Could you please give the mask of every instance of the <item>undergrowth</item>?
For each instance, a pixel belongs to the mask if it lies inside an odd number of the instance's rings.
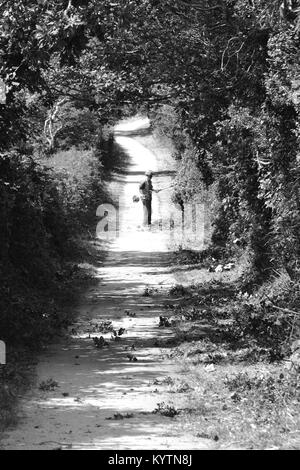
[[[33,360],[32,356],[22,349],[8,348],[7,351],[7,363],[4,365],[0,365],[0,434],[8,427],[15,425],[17,421],[17,409],[18,395],[27,390],[32,381],[34,360]]]
[[[176,305],[165,309],[170,310],[170,319],[175,319],[173,347],[167,354],[181,365],[184,372],[185,387],[184,392],[185,408],[192,408],[196,410],[187,421],[182,415],[182,422],[200,438],[204,437],[214,439],[218,448],[299,448],[300,422],[299,418],[300,388],[299,376],[300,368],[300,326],[299,321],[300,281],[290,278],[286,272],[280,272],[258,288],[249,291],[241,282],[223,282],[221,278],[204,284],[185,287],[176,286],[169,291],[171,295],[185,294]],[[174,387],[173,394],[182,397],[182,391]]]

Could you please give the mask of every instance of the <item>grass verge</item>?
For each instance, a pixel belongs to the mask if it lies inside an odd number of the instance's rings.
[[[215,448],[223,449],[300,449],[300,419],[299,414],[300,392],[300,352],[299,329],[299,303],[299,282],[289,279],[286,273],[282,273],[252,293],[242,292],[240,282],[225,283],[220,279],[199,285],[185,286],[177,285],[169,290],[170,297],[181,294],[180,302],[170,305],[170,317],[174,330],[173,346],[166,354],[179,364],[180,374],[169,388],[171,404],[165,404],[185,411],[180,414],[180,422],[187,432],[201,439],[211,439]]]

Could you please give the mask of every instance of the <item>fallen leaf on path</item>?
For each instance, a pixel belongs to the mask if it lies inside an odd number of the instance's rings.
[[[127,358],[128,358],[130,362],[136,362],[139,360],[132,354],[127,354]]]
[[[54,391],[55,389],[55,388],[59,387],[59,386],[58,382],[55,381],[51,378],[50,378],[45,381],[42,381],[39,385],[39,389],[43,391]]]
[[[129,419],[134,417],[134,414],[132,413],[128,414],[130,413],[124,414],[124,415],[120,413],[115,413],[113,417],[104,418],[107,420],[118,420]]]

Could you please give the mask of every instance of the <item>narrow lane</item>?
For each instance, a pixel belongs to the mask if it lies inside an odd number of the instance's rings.
[[[172,181],[174,169],[172,159],[162,162],[135,137],[117,135],[117,141],[131,158],[127,174],[116,174],[111,186],[112,195],[119,198],[120,230],[119,237],[109,242],[109,252],[104,265],[98,271],[99,285],[89,290],[81,301],[78,310],[77,333],[58,344],[53,344],[41,358],[37,370],[36,386],[21,402],[21,417],[17,428],[8,432],[1,446],[6,449],[184,449],[208,448],[208,442],[187,434],[181,427],[180,421],[153,413],[159,403],[172,401],[167,387],[156,386],[167,377],[178,374],[178,366],[164,357],[164,351],[159,347],[163,340],[173,337],[171,330],[158,327],[159,315],[163,314],[163,304],[171,301],[167,295],[167,287],[175,283],[171,268],[172,233],[168,230],[160,230],[159,221],[170,216],[171,190],[165,190],[153,197],[154,230],[141,230],[142,206],[132,202],[132,196],[137,192],[138,184],[145,170],[150,168],[156,172],[153,183],[156,188],[168,187]],[[110,345],[97,350],[91,337],[101,335],[91,332],[95,325],[107,320],[112,322],[115,330],[126,329],[120,341],[111,340],[111,333],[101,334]],[[41,392],[37,385],[51,376],[60,386],[51,392]],[[130,354],[136,357],[138,361],[130,360]],[[155,292],[147,297],[146,292]]]

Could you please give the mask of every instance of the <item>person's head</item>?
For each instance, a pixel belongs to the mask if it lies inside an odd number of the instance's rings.
[[[149,170],[145,172],[145,174],[148,179],[152,179],[153,174],[152,171]]]

